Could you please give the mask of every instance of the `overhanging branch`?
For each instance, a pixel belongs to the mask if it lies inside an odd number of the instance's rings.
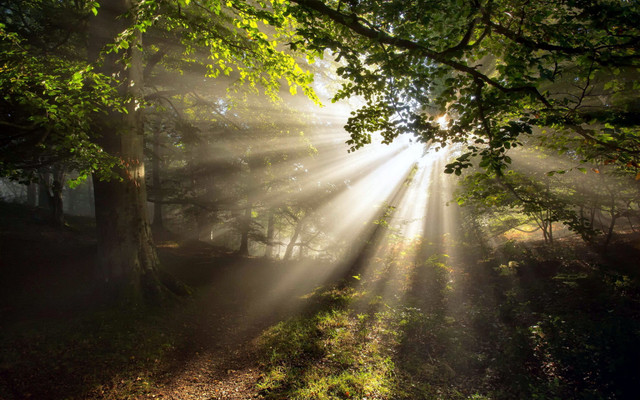
[[[550,103],[538,90],[535,86],[522,86],[508,87],[501,84],[497,81],[478,71],[475,67],[471,67],[456,61],[450,58],[451,49],[447,49],[440,52],[435,51],[415,41],[403,38],[396,37],[380,30],[365,26],[357,16],[343,13],[328,6],[319,0],[290,0],[304,8],[315,11],[320,14],[362,36],[378,42],[417,53],[432,61],[446,65],[459,72],[464,73],[470,76],[506,93],[526,93],[531,95],[547,107],[551,107]],[[464,39],[460,44],[456,45],[453,49],[464,44]]]

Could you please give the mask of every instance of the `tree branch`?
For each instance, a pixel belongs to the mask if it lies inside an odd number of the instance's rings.
[[[492,79],[480,72],[474,67],[470,67],[466,65],[449,58],[449,49],[439,52],[432,50],[420,43],[407,39],[392,36],[385,32],[367,27],[360,22],[358,18],[335,10],[329,7],[319,0],[290,0],[302,7],[313,10],[360,35],[375,41],[418,53],[428,59],[448,66],[459,72],[466,74],[506,93],[528,93],[537,99],[547,107],[552,107],[547,99],[533,86],[525,86],[507,87]]]

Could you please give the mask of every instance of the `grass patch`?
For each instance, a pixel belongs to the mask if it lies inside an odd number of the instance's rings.
[[[259,340],[263,375],[257,386],[266,399],[374,399],[387,400],[438,399],[552,399],[561,398],[618,399],[635,398],[640,356],[640,285],[637,278],[608,264],[580,259],[579,250],[544,248],[529,249],[515,245],[498,253],[481,258],[472,254],[455,257],[429,256],[421,262],[405,248],[397,247],[380,259],[379,272],[365,274],[350,287],[319,288],[310,296],[308,312],[302,316],[279,323],[265,332]],[[395,285],[392,293],[381,292],[382,283]]]
[[[337,306],[333,306],[309,316],[300,317],[279,323],[265,332],[261,338],[261,358],[265,372],[258,386],[264,396],[270,399],[345,399],[382,398],[387,396],[392,390],[394,378],[394,364],[392,360],[392,348],[387,345],[394,340],[392,332],[385,329],[387,325],[382,315],[357,313]],[[319,292],[317,296],[335,299],[340,298],[339,304],[350,295],[342,292],[350,289],[335,289]],[[352,300],[357,296],[351,295]]]
[[[329,306],[303,316],[284,321],[268,329],[260,339],[260,355],[264,373],[258,385],[262,395],[268,399],[405,399],[428,398],[467,398],[451,387],[451,379],[455,375],[445,359],[429,354],[431,348],[451,348],[450,344],[458,340],[449,328],[450,322],[433,315],[427,315],[418,309],[402,306],[392,307],[382,303],[377,310],[361,311],[364,305],[371,305],[370,295],[364,290],[356,291],[352,288],[329,288],[316,291],[314,297],[316,301]],[[327,302],[327,298],[341,300]],[[457,353],[449,352],[454,359]]]

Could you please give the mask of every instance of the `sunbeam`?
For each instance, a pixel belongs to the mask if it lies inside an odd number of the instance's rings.
[[[178,0],[2,0],[0,6],[0,400],[33,399],[390,400],[637,399],[640,373],[640,100],[640,1],[622,1]]]

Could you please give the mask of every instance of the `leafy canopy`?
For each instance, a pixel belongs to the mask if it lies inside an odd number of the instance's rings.
[[[0,136],[0,175],[12,178],[31,178],[38,167],[63,162],[84,174],[93,171],[100,172],[102,177],[110,176],[108,170],[114,165],[116,160],[102,151],[91,139],[90,122],[93,114],[105,109],[115,109],[124,112],[123,101],[113,89],[112,79],[96,72],[92,66],[86,63],[66,60],[54,55],[32,55],[30,46],[15,33],[7,32],[5,24],[0,24],[0,53],[2,57],[0,80],[0,92],[4,93],[0,101],[0,122],[3,132]]]
[[[291,0],[290,12],[298,20],[301,42],[318,52],[329,51],[344,63],[337,72],[346,81],[334,99],[360,95],[366,104],[353,113],[346,126],[351,136],[349,143],[354,150],[370,142],[372,132],[379,131],[388,143],[401,134],[410,133],[439,147],[451,142],[466,143],[467,151],[446,171],[459,173],[470,164],[473,156],[481,156],[481,167],[501,173],[511,161],[507,151],[521,144],[520,137],[538,127],[551,127],[566,135],[577,136],[593,149],[594,156],[605,157],[636,168],[640,151],[637,86],[640,63],[640,30],[636,22],[640,16],[640,5],[634,1],[592,1],[422,0],[413,2],[370,0],[349,1],[321,0]],[[436,120],[447,115],[448,125],[442,128]]]
[[[129,83],[118,75],[106,76],[97,72],[104,57],[89,62],[87,39],[93,16],[106,11],[108,1],[32,0],[24,2],[15,0],[2,3],[0,22],[0,85],[3,95],[0,105],[0,124],[6,128],[0,137],[1,175],[16,178],[31,178],[36,168],[55,163],[64,163],[83,174],[100,171],[106,178],[117,161],[100,150],[91,127],[100,121],[100,115],[112,111],[126,113],[132,104],[145,105],[145,100],[121,88]],[[311,73],[302,69],[297,57],[286,49],[286,42],[298,40],[294,30],[295,21],[289,16],[285,3],[279,0],[251,2],[236,0],[223,1],[209,0],[142,0],[132,2],[126,20],[131,22],[115,37],[109,39],[102,56],[117,55],[126,68],[130,67],[132,48],[139,48],[145,55],[145,72],[154,68],[161,60],[164,67],[181,71],[188,64],[204,67],[203,75],[210,77],[225,75],[237,83],[257,90],[262,87],[274,99],[278,94],[283,81],[293,94],[299,89],[312,99],[318,101],[311,87],[313,78]],[[154,87],[146,87],[146,93],[155,91]]]

